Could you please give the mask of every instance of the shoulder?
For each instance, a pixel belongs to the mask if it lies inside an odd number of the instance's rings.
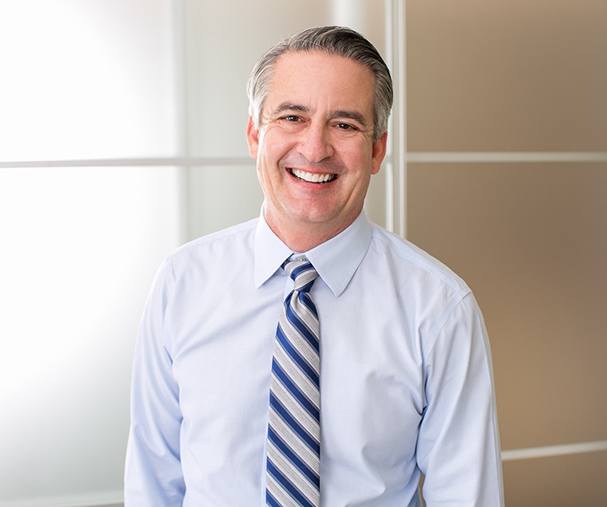
[[[244,259],[252,253],[255,232],[258,220],[256,218],[198,238],[182,245],[168,257],[167,261],[171,266],[177,276],[187,271],[205,265],[207,270],[219,264],[224,265],[230,262],[235,262],[236,258]]]
[[[395,271],[395,275],[405,274],[408,279],[414,278],[444,287],[445,290],[449,290],[464,295],[471,291],[463,279],[443,263],[413,243],[394,234],[375,224],[372,224],[372,238],[370,248],[374,250],[375,255],[382,256],[389,265],[390,269]]]
[[[398,302],[397,307],[409,320],[410,328],[419,340],[420,354],[429,362],[429,353],[435,349],[436,342],[442,339],[444,351],[456,346],[466,351],[474,343],[481,343],[482,348],[486,336],[481,312],[469,287],[464,280],[439,260],[417,246],[377,226],[374,226],[370,248],[374,265],[373,270],[381,274],[382,291]]]
[[[434,336],[443,325],[465,301],[472,292],[464,280],[448,267],[427,252],[412,243],[397,236],[374,224],[367,260],[372,261],[367,264],[367,272],[372,271],[376,287],[379,283],[381,292],[398,302],[399,308],[414,320],[416,329],[424,336]]]

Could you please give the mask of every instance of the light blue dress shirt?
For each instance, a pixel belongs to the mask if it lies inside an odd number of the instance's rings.
[[[483,318],[469,289],[463,281],[428,254],[369,222],[362,213],[348,229],[305,254],[320,274],[311,291],[319,313],[321,331],[321,494],[323,507],[402,507],[419,505],[417,489],[421,471],[425,474],[423,493],[428,507],[490,507],[503,505],[500,452],[493,389],[490,353]],[[292,282],[279,266],[292,253],[260,218],[193,241],[168,258],[159,269],[143,315],[134,360],[131,421],[125,476],[125,507],[244,507],[265,505],[265,453],[270,379],[275,331],[284,296],[291,290]]]

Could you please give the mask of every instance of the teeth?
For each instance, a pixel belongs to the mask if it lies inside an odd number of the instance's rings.
[[[331,174],[324,174],[312,173],[304,171],[297,169],[291,169],[292,174],[303,180],[310,182],[317,183],[324,183],[329,181],[335,178],[335,175]]]

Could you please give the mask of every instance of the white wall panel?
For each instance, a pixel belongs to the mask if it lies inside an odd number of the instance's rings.
[[[0,160],[81,159],[107,157],[145,157],[174,155],[176,147],[175,78],[174,57],[173,4],[172,0],[58,0],[54,1],[21,0],[0,2],[0,61],[2,72],[0,83]]]

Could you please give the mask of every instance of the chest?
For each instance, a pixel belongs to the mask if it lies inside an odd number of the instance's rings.
[[[323,459],[327,466],[348,466],[359,461],[363,453],[368,465],[409,462],[414,454],[417,431],[423,409],[423,370],[414,323],[398,305],[379,300],[371,294],[350,293],[336,299],[326,287],[319,286],[313,295],[319,312],[321,325],[321,414]],[[212,298],[201,295],[200,305],[174,321],[173,373],[179,385],[184,435],[190,452],[204,456],[209,447],[215,449],[214,456],[225,456],[232,466],[260,466],[265,446],[271,365],[274,346],[274,336],[285,285],[276,282],[253,294],[217,294]]]

